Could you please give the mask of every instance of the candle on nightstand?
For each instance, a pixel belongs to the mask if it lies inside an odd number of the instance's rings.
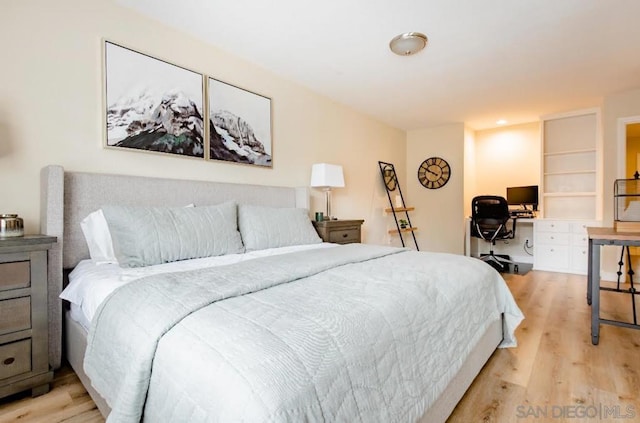
[[[402,208],[403,206],[402,199],[400,195],[396,195],[395,198],[395,208]]]

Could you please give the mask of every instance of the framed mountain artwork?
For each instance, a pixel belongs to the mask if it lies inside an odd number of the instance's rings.
[[[271,99],[209,77],[208,82],[209,146],[209,159],[226,161],[266,167],[272,167]]]
[[[104,46],[105,72],[104,86],[105,96],[105,146],[161,153],[166,153],[203,159],[205,155],[205,138],[203,120],[203,75],[115,44],[105,40]]]

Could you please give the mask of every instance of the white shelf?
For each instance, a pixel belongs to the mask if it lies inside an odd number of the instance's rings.
[[[596,192],[547,192],[542,195],[545,197],[579,197],[596,196]]]
[[[543,161],[544,173],[548,174],[550,173],[554,174],[564,172],[576,172],[591,171],[595,172],[596,168],[596,152],[591,152],[587,153],[579,152],[568,154],[558,155],[556,154],[545,156]]]
[[[544,175],[545,176],[568,175],[579,174],[595,174],[597,170],[588,170],[584,169],[586,170],[577,170],[567,171],[549,172],[545,172]]]
[[[549,156],[568,155],[577,154],[592,153],[596,153],[597,150],[594,148],[590,149],[569,150],[565,151],[555,152],[544,153],[544,156]]]

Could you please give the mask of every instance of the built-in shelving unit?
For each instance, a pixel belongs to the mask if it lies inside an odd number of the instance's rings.
[[[568,113],[542,117],[542,157],[540,207],[543,218],[534,220],[534,269],[570,273],[587,274],[588,238],[586,234],[586,226],[599,226],[602,218],[602,172],[601,155],[602,147],[599,109],[589,109]]]
[[[600,203],[599,168],[599,139],[600,135],[599,114],[597,108],[565,114],[545,117],[542,122],[543,149],[542,166],[542,189],[541,208],[545,218],[600,219]]]

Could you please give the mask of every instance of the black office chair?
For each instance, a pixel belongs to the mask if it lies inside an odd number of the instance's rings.
[[[514,264],[514,272],[518,273],[518,265],[514,262],[507,258],[494,255],[494,245],[497,240],[513,239],[515,237],[516,221],[512,221],[512,229],[508,229],[507,224],[511,217],[506,199],[499,196],[484,195],[474,197],[472,201],[472,210],[471,235],[484,240],[490,243],[490,253],[479,258],[488,263],[498,270],[507,271],[509,264]]]

